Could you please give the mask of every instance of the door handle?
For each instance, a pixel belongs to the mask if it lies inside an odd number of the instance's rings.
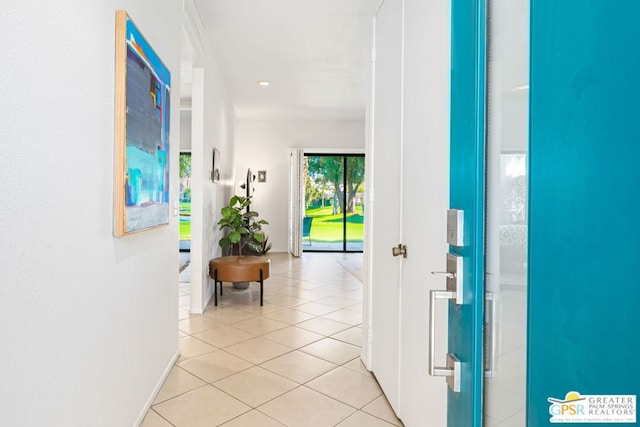
[[[485,351],[484,365],[485,369],[485,378],[493,378],[496,373],[496,353],[498,334],[497,328],[498,326],[498,307],[499,303],[498,298],[498,294],[494,292],[486,292],[485,295]]]
[[[461,364],[458,358],[453,354],[447,353],[446,367],[439,367],[435,366],[435,315],[436,301],[439,299],[444,299],[448,301],[452,299],[456,299],[456,291],[430,290],[429,313],[429,349],[428,360],[429,374],[432,376],[444,376],[449,387],[454,392],[460,392],[461,376]]]
[[[456,274],[451,272],[444,272],[436,271],[432,271],[431,274],[434,275],[440,275],[444,276],[449,279],[452,279],[456,277]]]
[[[407,249],[406,245],[399,243],[397,247],[393,247],[392,250],[392,254],[394,257],[402,255],[404,257],[402,258],[407,258]]]
[[[429,375],[434,376],[444,376],[450,389],[455,392],[460,392],[461,382],[461,363],[457,357],[451,353],[447,353],[446,358],[446,366],[442,367],[435,366],[435,320],[436,304],[437,300],[443,299],[447,301],[452,301],[459,305],[464,304],[463,283],[463,257],[457,254],[447,253],[446,272],[436,271],[431,274],[446,276],[446,290],[431,290],[429,304],[429,350],[428,359]]]

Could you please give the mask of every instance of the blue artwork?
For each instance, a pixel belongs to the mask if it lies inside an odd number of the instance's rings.
[[[119,12],[121,21],[126,18],[126,57],[122,66],[125,72],[125,109],[124,107],[126,140],[124,149],[119,152],[123,159],[120,173],[124,173],[124,179],[119,181],[122,187],[115,194],[123,200],[117,200],[116,205],[121,207],[119,222],[116,228],[116,235],[122,235],[169,223],[169,145],[170,73],[135,25],[125,12]]]

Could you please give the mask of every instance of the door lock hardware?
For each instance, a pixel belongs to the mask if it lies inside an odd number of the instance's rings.
[[[461,384],[461,362],[453,353],[446,353],[446,366],[435,366],[435,321],[436,301],[440,300],[450,301],[459,305],[464,304],[463,283],[463,257],[457,254],[447,253],[446,260],[446,271],[442,272],[438,271],[432,272],[432,274],[446,277],[446,290],[431,290],[429,302],[429,344],[428,363],[429,375],[446,377],[446,381],[450,389],[454,392],[460,392]]]
[[[431,274],[436,275],[442,275],[449,279],[452,279],[456,277],[456,274],[454,273],[448,272],[432,271]]]
[[[457,305],[463,304],[463,257],[457,254],[447,253],[446,260],[446,271],[432,271],[431,274],[446,277],[446,290],[454,293],[454,297],[452,298]]]
[[[404,257],[402,258],[407,258],[407,249],[406,245],[399,243],[397,247],[393,247],[392,250],[392,254],[394,257],[402,255]]]
[[[461,376],[461,364],[459,360],[454,354],[447,353],[446,367],[439,367],[435,366],[435,312],[436,300],[440,299],[451,300],[456,298],[456,292],[452,291],[430,290],[429,315],[429,346],[428,363],[429,375],[434,376],[444,376],[449,387],[454,392],[460,392]]]
[[[460,247],[464,246],[464,238],[463,234],[464,228],[464,211],[456,209],[449,209],[447,212],[447,243],[452,246]]]

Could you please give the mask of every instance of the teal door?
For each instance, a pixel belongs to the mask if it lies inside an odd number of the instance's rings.
[[[528,82],[512,81],[505,70],[512,68],[514,39],[496,28],[513,26],[514,3],[495,0],[452,1],[451,148],[450,207],[464,211],[463,243],[448,250],[464,259],[462,305],[449,301],[449,352],[461,362],[459,391],[448,390],[448,426],[544,426],[559,422],[582,422],[588,425],[636,422],[636,399],[640,391],[640,370],[636,366],[640,343],[640,276],[633,267],[640,256],[640,166],[640,83],[637,76],[640,69],[640,6],[633,0],[603,0],[531,1],[528,33],[530,45]],[[527,179],[524,216],[507,220],[495,214],[495,208],[503,209],[499,195],[492,198],[492,164],[513,169],[505,174],[513,185]],[[513,350],[494,346],[511,333],[512,319],[492,311],[506,300],[503,296],[526,294],[526,325],[518,368],[514,370]],[[513,134],[504,130],[513,123],[514,106],[528,95],[528,119],[519,127],[528,133],[526,147],[513,150]],[[525,231],[523,257],[509,245],[508,232]],[[522,399],[504,388],[513,378],[522,381]],[[500,303],[486,304],[485,295],[498,293]],[[494,361],[511,363],[510,370],[495,370]],[[524,160],[523,173],[514,173],[513,168]],[[527,279],[513,281],[514,273],[522,272]],[[501,33],[505,43],[490,39]],[[498,262],[490,260],[493,252],[499,252]],[[497,271],[502,279],[490,283]],[[506,188],[504,178],[497,187]]]
[[[449,332],[448,353],[460,360],[460,379],[459,392],[448,388],[448,426],[481,426],[482,348],[483,267],[484,179],[484,97],[485,79],[484,38],[478,28],[484,28],[484,0],[452,0],[452,40],[450,174],[450,208],[463,211],[463,244],[449,246],[449,252],[463,258],[462,292],[462,304],[449,300]]]
[[[640,351],[640,276],[636,267],[640,258],[640,78],[640,5],[636,0],[560,1],[531,1],[530,165],[528,369],[528,426],[550,426],[550,419],[574,421],[583,416],[607,420],[631,411],[629,402],[604,403],[602,407],[589,406],[594,399],[575,400],[585,396],[607,395],[616,396],[640,395],[640,369],[637,364]]]

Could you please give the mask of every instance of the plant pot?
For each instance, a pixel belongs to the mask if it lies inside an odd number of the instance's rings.
[[[241,290],[246,289],[250,286],[250,282],[233,282],[232,284],[235,289],[239,289]]]

